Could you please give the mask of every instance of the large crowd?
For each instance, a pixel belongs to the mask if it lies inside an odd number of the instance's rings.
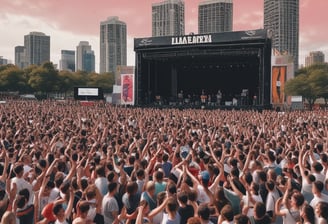
[[[118,107],[99,102],[91,106],[81,106],[77,101],[29,101],[9,100],[0,104],[0,211],[1,223],[40,224],[52,223],[61,224],[103,224],[117,224],[121,223],[138,224],[200,224],[214,223],[259,224],[277,223],[292,224],[328,224],[328,112],[323,110],[315,111],[299,111],[281,112],[266,110],[261,111],[223,110],[167,109]]]

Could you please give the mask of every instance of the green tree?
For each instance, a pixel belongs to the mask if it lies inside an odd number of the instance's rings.
[[[328,71],[328,63],[316,63],[318,64],[314,64],[308,67],[305,67],[300,69],[295,72],[295,76],[302,75],[300,74],[305,74],[309,73],[314,70],[323,70]]]
[[[59,89],[60,84],[58,75],[58,71],[56,70],[51,62],[47,62],[42,65],[33,69],[30,74],[30,77],[28,82],[31,87],[36,91],[38,91],[44,93],[48,93],[56,91],[60,90]]]
[[[74,81],[74,87],[79,86],[86,86],[89,78],[88,79],[89,75],[87,72],[83,71],[78,71],[73,73]]]
[[[287,95],[301,95],[306,99],[309,104],[310,109],[312,109],[315,102],[317,98],[324,97],[326,100],[328,93],[328,67],[324,64],[317,65],[302,69],[303,74],[299,74],[294,78],[287,82],[285,87],[285,91]]]
[[[9,66],[2,67],[0,71],[0,86],[1,90],[10,91],[15,91],[24,92],[28,89],[27,80],[23,75],[23,71],[17,67],[13,65],[7,65]]]
[[[325,104],[327,107],[328,101],[328,71],[326,71],[322,69],[316,69],[318,70],[313,70],[311,74],[311,79],[310,81],[315,83],[315,85],[319,94],[319,97],[321,97],[325,100]]]
[[[104,74],[91,73],[90,75],[89,73],[89,78],[87,84],[87,86],[101,87],[102,88],[104,92],[112,92],[113,90],[113,86],[115,82],[115,77],[113,73],[102,73]]]

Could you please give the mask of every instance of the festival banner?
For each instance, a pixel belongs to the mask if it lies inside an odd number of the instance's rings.
[[[285,96],[284,91],[286,80],[286,70],[287,70],[286,66],[273,66],[272,69],[272,104],[281,104],[285,103]]]
[[[121,74],[121,104],[126,105],[133,105],[134,103],[134,75],[132,74]]]

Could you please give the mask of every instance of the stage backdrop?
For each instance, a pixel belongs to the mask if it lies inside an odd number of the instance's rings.
[[[284,91],[286,80],[286,73],[287,67],[285,66],[273,66],[272,69],[272,103],[275,104],[281,104],[285,103],[285,96]]]
[[[126,105],[134,105],[134,74],[121,74],[121,104]]]

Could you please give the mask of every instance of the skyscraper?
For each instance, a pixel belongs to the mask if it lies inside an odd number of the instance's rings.
[[[305,59],[305,66],[307,67],[315,64],[324,63],[325,61],[325,56],[323,52],[319,51],[314,51],[309,53],[309,57],[308,55]]]
[[[162,2],[152,4],[152,36],[176,36],[185,34],[185,21],[184,0],[166,0]]]
[[[118,17],[110,17],[105,21],[100,22],[100,73],[109,72],[115,72],[118,65],[127,65],[127,28],[125,22],[120,21]]]
[[[26,48],[23,46],[16,46],[15,49],[15,65],[22,69],[23,67],[24,69],[27,65],[26,56]]]
[[[50,61],[50,36],[46,36],[44,33],[40,32],[30,32],[29,34],[24,36],[24,44],[26,51],[26,60],[27,66],[33,64],[37,65],[41,65],[42,63]]]
[[[294,57],[294,61],[295,69],[298,69],[299,45],[299,0],[264,0],[264,28],[272,31],[272,48],[281,54],[287,55],[291,55]]]
[[[208,0],[200,3],[198,9],[198,34],[206,33],[210,33],[225,32],[232,31],[233,21],[233,0]]]
[[[61,50],[60,68],[60,70],[66,70],[74,72],[75,70],[75,51],[71,50]]]
[[[80,41],[79,45],[77,46],[76,55],[76,71],[80,70],[81,71],[90,72],[94,72],[95,70],[95,57],[94,52],[91,48],[91,45],[89,45],[89,42],[85,41]]]

